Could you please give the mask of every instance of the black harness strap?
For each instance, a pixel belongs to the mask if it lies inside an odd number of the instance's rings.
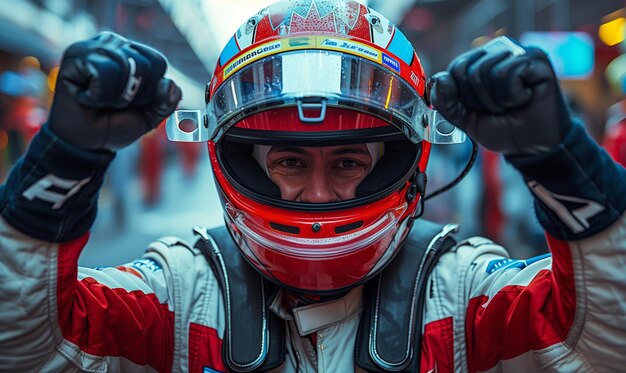
[[[402,248],[394,259],[381,274],[364,286],[365,304],[358,331],[355,353],[356,364],[369,372],[419,372],[421,344],[421,329],[424,300],[428,277],[441,255],[454,246],[456,242],[449,234],[456,230],[456,225],[443,226],[420,219],[416,221]]]
[[[201,237],[195,245],[206,257],[214,272],[221,287],[226,307],[226,325],[222,353],[223,361],[231,371],[240,372],[266,371],[282,365],[286,353],[284,323],[277,315],[270,311],[268,303],[276,288],[265,280],[244,260],[225,226],[207,231],[202,228],[194,228],[195,233]]]
[[[455,240],[449,235],[457,229],[454,225],[443,226],[420,219],[416,221],[403,246],[389,265],[378,275],[367,283],[364,289],[365,303],[356,340],[355,359],[358,366],[370,372],[418,372],[420,363],[422,313],[427,280],[440,256],[455,245]],[[269,309],[269,302],[276,288],[253,269],[242,256],[227,228],[221,227],[207,231],[201,228],[194,229],[200,238],[195,245],[205,255],[219,282],[226,306],[226,328],[222,350],[222,357],[227,367],[234,372],[257,372],[266,371],[281,366],[286,354],[284,322]]]

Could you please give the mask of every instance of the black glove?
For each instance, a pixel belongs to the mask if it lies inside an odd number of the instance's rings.
[[[463,130],[471,137],[488,149],[508,155],[521,155],[536,154],[548,151],[559,145],[573,124],[568,112],[553,69],[545,53],[536,48],[524,47],[526,54],[516,55],[501,48],[482,47],[459,56],[450,64],[447,71],[436,74],[432,79],[431,101],[434,107],[448,120]]]
[[[114,151],[131,143],[155,127],[174,111],[181,97],[180,88],[172,81],[163,77],[167,66],[166,60],[159,52],[146,46],[126,39],[114,33],[104,32],[91,39],[73,44],[65,51],[59,73],[54,100],[48,123],[52,132],[75,147],[85,150],[105,150]]]

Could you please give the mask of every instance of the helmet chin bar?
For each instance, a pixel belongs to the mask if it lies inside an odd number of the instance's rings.
[[[260,274],[269,281],[279,287],[297,295],[303,297],[302,301],[316,302],[328,300],[343,296],[349,291],[354,288],[361,285],[379,273],[394,258],[406,237],[406,232],[405,227],[413,222],[409,217],[405,217],[402,221],[388,222],[401,229],[392,229],[388,232],[393,232],[393,236],[387,244],[388,248],[385,253],[372,267],[368,273],[364,273],[363,277],[358,280],[353,282],[348,285],[337,288],[322,290],[311,288],[294,287],[279,278],[279,275],[275,273],[275,269],[268,267],[269,262],[258,256],[259,250],[253,250],[249,245],[250,236],[242,235],[241,223],[236,213],[229,212],[228,205],[224,214],[226,225],[232,237],[239,247],[245,260]],[[323,299],[311,300],[310,296],[322,297]],[[251,244],[256,244],[255,240],[251,240]]]

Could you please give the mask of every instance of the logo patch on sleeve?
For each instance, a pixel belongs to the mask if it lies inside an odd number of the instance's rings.
[[[490,261],[486,269],[486,273],[491,274],[500,269],[506,266],[506,265],[515,261],[514,259],[504,258],[502,259],[498,259]]]
[[[91,178],[87,178],[82,180],[71,180],[61,178],[52,174],[49,174],[40,179],[22,193],[23,197],[31,201],[35,199],[40,199],[52,203],[52,210],[60,209],[67,200],[80,191],[79,190],[91,180]],[[63,192],[55,191],[53,188],[65,191]]]
[[[554,193],[535,181],[529,181],[528,184],[532,192],[548,207],[552,210],[573,233],[581,233],[591,228],[591,219],[605,211],[606,207],[596,201]]]
[[[522,269],[534,263],[551,256],[550,253],[543,254],[523,260],[506,258],[493,260],[489,262],[486,269],[486,273],[491,274],[500,269],[507,268],[507,269],[514,268]]]
[[[161,271],[162,267],[156,262],[154,260],[145,258],[141,258],[134,261],[129,264],[129,266],[135,267],[135,268],[146,271],[153,272]]]

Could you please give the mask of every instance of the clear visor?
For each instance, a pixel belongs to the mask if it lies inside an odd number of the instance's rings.
[[[370,113],[393,123],[414,143],[425,140],[431,143],[462,143],[465,139],[465,134],[428,106],[416,90],[397,74],[372,61],[348,54],[323,50],[300,50],[270,56],[254,62],[235,73],[220,86],[207,105],[208,136],[216,141],[236,122],[253,113],[277,107],[297,106],[301,114],[304,110],[319,109],[318,114],[311,121],[323,118],[326,106],[345,107]]]

